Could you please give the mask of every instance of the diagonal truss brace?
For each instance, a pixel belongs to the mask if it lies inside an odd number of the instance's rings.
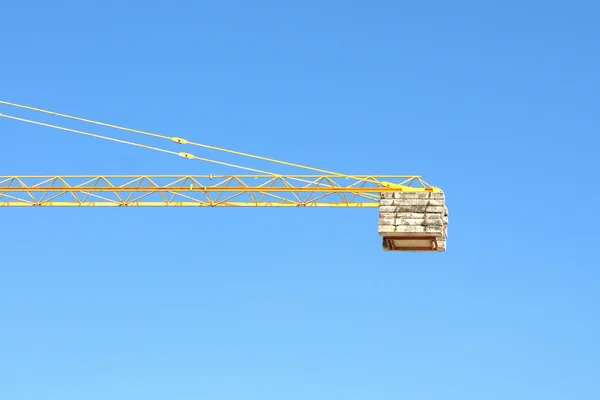
[[[255,175],[221,176],[158,175],[154,176],[0,176],[0,207],[29,207],[33,206],[78,207],[90,206],[105,207],[298,207],[377,208],[382,193],[403,191],[416,192],[440,191],[424,182],[417,176],[374,176],[352,177],[302,175],[288,176]],[[389,184],[389,180],[401,181]]]

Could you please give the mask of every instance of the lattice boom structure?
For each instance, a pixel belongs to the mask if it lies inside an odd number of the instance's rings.
[[[153,146],[86,131],[0,113],[0,118],[140,148],[185,159],[240,170],[257,175],[217,175],[191,176],[187,175],[125,176],[0,176],[0,207],[301,207],[380,208],[379,231],[385,251],[419,251],[442,252],[446,250],[448,215],[444,193],[438,188],[430,186],[418,176],[363,176],[342,174],[327,170],[195,142],[184,138],[138,130],[0,100],[1,105],[34,112],[81,123],[161,140],[171,145],[203,149],[304,170],[317,175],[287,175],[199,156],[186,152]]]
[[[227,176],[160,176],[0,176],[0,207],[28,207],[37,206],[60,207],[83,207],[87,206],[106,207],[325,207],[348,208],[379,208],[382,193],[405,192],[436,192],[440,189],[430,187],[417,176],[370,176],[352,177],[300,175],[289,176],[251,175]],[[390,183],[386,180],[401,181],[398,183]]]

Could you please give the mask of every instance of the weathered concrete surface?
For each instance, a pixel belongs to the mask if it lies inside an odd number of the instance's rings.
[[[445,238],[445,227],[435,226],[431,226],[427,227],[423,226],[402,226],[402,227],[391,225],[379,225],[379,232],[380,236],[384,237],[391,236],[400,237],[407,236],[405,237],[414,236],[431,236],[439,238]]]
[[[393,225],[380,225],[379,228],[379,233],[391,233],[395,232],[395,226]]]
[[[424,219],[428,220],[429,219],[433,219],[446,218],[443,213],[412,213],[408,212],[402,213],[386,213],[380,212],[380,219]]]
[[[419,237],[434,238],[438,245],[438,252],[446,251],[448,227],[448,210],[445,204],[445,197],[443,193],[414,193],[396,192],[383,194],[380,204],[380,214],[378,230],[381,237],[389,237],[404,238],[405,240],[395,242],[400,248],[412,248],[406,251],[421,251],[413,248],[427,247],[428,239],[419,239]]]
[[[444,206],[444,201],[442,200],[413,199],[382,199],[380,202],[380,206]]]
[[[379,219],[379,225],[385,225],[406,226],[404,225],[413,226],[444,226],[444,222],[441,217],[437,219],[402,219],[404,218],[398,219]]]
[[[446,222],[448,219],[448,214],[445,212],[398,212],[380,212],[380,219],[434,219],[444,219]]]
[[[394,226],[394,232],[405,233],[437,233],[441,235],[443,232],[443,226]],[[436,236],[438,235],[433,235]]]
[[[380,206],[380,211],[383,213],[402,213],[406,212],[415,213],[420,213],[424,212],[431,213],[440,213],[444,212],[444,206],[420,205],[402,205],[400,206]]]
[[[407,192],[392,192],[390,193],[383,193],[382,196],[383,199],[428,199],[445,200],[444,192],[419,192],[415,193]]]
[[[427,220],[423,219],[396,219],[394,223],[398,226],[443,226],[443,221],[440,217],[440,219],[431,219]]]
[[[446,249],[446,239],[437,239],[438,249],[438,251],[445,251]]]
[[[395,230],[392,232],[388,232],[379,236],[384,237],[418,237],[424,237],[422,236],[440,238],[441,236],[440,234],[423,232],[413,232],[399,231]]]

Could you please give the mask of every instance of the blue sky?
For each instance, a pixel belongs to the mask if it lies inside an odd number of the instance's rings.
[[[381,252],[376,210],[174,209],[7,209],[1,210],[0,317],[0,398],[10,400],[41,399],[347,399],[566,399],[599,397],[600,277],[595,246],[597,239],[599,60],[598,5],[591,1],[417,2],[372,1],[136,2],[7,2],[0,13],[1,99],[352,174],[417,174],[446,192],[450,215],[448,250],[445,254],[392,254]],[[200,163],[2,119],[0,123],[0,174],[184,174],[237,173]],[[3,107],[0,112],[51,121],[46,118]],[[252,167],[291,171],[257,162],[245,162]],[[165,145],[151,138],[147,144]]]

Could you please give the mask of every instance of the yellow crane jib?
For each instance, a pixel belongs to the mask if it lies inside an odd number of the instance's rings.
[[[313,175],[283,175],[263,170],[196,156],[187,152],[179,152],[88,132],[0,113],[0,117],[8,119],[174,155],[186,159],[224,166],[251,172],[247,175],[169,175],[135,176],[126,175],[98,176],[71,175],[67,176],[0,176],[0,207],[233,207],[348,208],[378,208],[380,212],[378,232],[382,240],[383,249],[387,251],[442,252],[446,250],[448,214],[443,191],[426,183],[420,176],[368,175],[348,175],[194,142],[186,139],[162,135],[105,123],[0,100],[0,104],[136,134],[162,139],[182,145],[188,145],[310,171]]]

